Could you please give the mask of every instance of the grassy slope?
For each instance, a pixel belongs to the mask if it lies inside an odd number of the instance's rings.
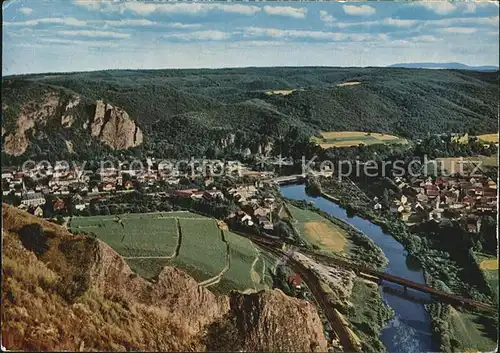
[[[116,221],[116,216],[73,217],[70,226],[73,231],[92,232],[112,247],[120,254],[127,257],[154,256],[160,257],[174,255],[177,244],[177,219],[181,225],[182,235],[182,242],[178,257],[173,259],[159,258],[148,259],[140,258],[126,258],[127,263],[139,275],[146,278],[153,278],[158,275],[164,266],[173,265],[183,269],[197,280],[202,281],[213,277],[220,273],[226,265],[226,245],[222,240],[219,230],[212,219],[188,212],[161,212],[157,213],[126,214],[118,216],[123,220],[124,228]],[[231,264],[229,269],[223,276],[220,282],[210,287],[218,292],[226,293],[232,290],[257,290],[272,287],[272,280],[267,272],[274,266],[274,259],[259,251],[255,247],[249,240],[231,232],[225,231],[224,237],[230,248]],[[254,274],[250,273],[254,264]]]
[[[76,217],[72,219],[70,226],[72,230],[76,231],[93,232],[101,239],[115,249],[120,255],[129,257],[134,256],[169,256],[173,254],[177,245],[177,226],[175,218],[170,218],[158,219],[156,215],[144,215],[141,217],[137,216],[122,219],[123,226],[114,220],[117,219],[113,216],[101,217]]]
[[[226,231],[224,234],[225,238],[229,245],[230,253],[230,257],[231,257],[229,270],[224,274],[223,278],[226,287],[230,283],[234,290],[235,289],[243,291],[249,289],[256,289],[258,285],[252,278],[251,271],[252,264],[259,255],[256,248],[251,242],[251,241],[236,234]]]
[[[2,343],[8,350],[29,351],[76,351],[84,349],[91,351],[159,350],[164,351],[197,350],[187,338],[183,331],[171,323],[167,315],[157,308],[111,300],[93,289],[89,289],[79,297],[72,297],[75,303],[68,302],[68,289],[77,282],[66,283],[67,279],[77,275],[84,274],[94,259],[91,250],[81,238],[72,236],[63,228],[8,206],[2,205],[3,228],[2,237]],[[45,231],[50,233],[50,247],[46,253],[38,257],[24,248],[20,240],[19,231],[23,226],[36,223],[41,225]],[[69,241],[73,244],[72,251],[66,246],[59,246]],[[166,341],[163,337],[170,337]]]
[[[488,352],[493,351],[496,346],[496,342],[490,337],[495,336],[495,332],[489,332],[485,331],[486,326],[494,330],[492,323],[493,318],[485,315],[468,312],[462,312],[451,308],[449,325],[459,346],[458,351],[477,352],[477,351]]]

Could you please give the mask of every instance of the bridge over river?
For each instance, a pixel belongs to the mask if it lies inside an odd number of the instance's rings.
[[[341,259],[316,253],[316,252],[304,249],[299,249],[298,251],[309,256],[317,261],[326,265],[330,265],[337,266],[352,270],[359,276],[376,282],[380,284],[383,281],[389,282],[401,285],[405,291],[409,288],[425,293],[430,294],[434,300],[454,305],[467,306],[473,308],[490,312],[495,312],[499,309],[492,305],[467,298],[451,293],[438,290],[428,286],[429,285],[419,283],[400,277],[384,272],[378,271],[374,269],[360,265]],[[271,239],[264,240],[264,238],[245,234],[245,236],[249,238],[255,243],[283,256],[289,257],[289,254],[281,250],[282,243]]]
[[[319,254],[309,251],[300,251],[314,258],[319,262],[330,265],[338,266],[350,269],[360,276],[366,279],[377,281],[379,284],[383,281],[395,283],[401,285],[404,290],[411,288],[431,295],[434,300],[454,305],[460,305],[491,312],[496,312],[497,308],[492,305],[459,296],[455,294],[438,290],[430,287],[428,285],[414,282],[407,279],[379,271],[343,260]]]

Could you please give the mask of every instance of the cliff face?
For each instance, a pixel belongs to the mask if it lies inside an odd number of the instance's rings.
[[[125,149],[138,146],[143,142],[143,137],[142,132],[130,118],[127,112],[120,108],[107,104],[102,101],[97,101],[95,105],[95,113],[90,127],[92,136],[99,137],[101,141],[114,149]]]
[[[6,135],[4,139],[4,151],[9,154],[17,156],[23,154],[27,149],[29,142],[27,134],[29,131],[35,127],[35,123],[39,123],[42,125],[46,125],[48,120],[54,115],[59,105],[59,96],[53,92],[48,94],[45,94],[39,102],[31,102],[21,107],[15,129],[11,132],[5,131]]]
[[[248,295],[234,294],[231,298],[231,310],[235,320],[236,328],[240,332],[243,342],[242,346],[244,350],[252,350],[256,347],[261,347],[260,350],[269,351],[300,351],[327,352],[327,344],[324,338],[322,323],[316,311],[309,302],[289,297],[279,290],[265,291]]]
[[[245,350],[326,351],[326,345],[320,320],[314,308],[306,302],[286,296],[277,290],[247,295],[234,293],[230,296],[219,296],[198,285],[195,280],[182,271],[171,267],[165,267],[154,284],[134,274],[121,257],[107,245],[95,239],[72,235],[64,228],[3,204],[2,325],[2,344],[9,349],[28,350],[123,350],[192,351],[213,350],[214,342],[236,339],[238,346]],[[211,335],[211,327],[228,322],[235,322],[234,335]],[[291,328],[291,321],[301,324]]]
[[[82,104],[94,110],[94,114],[84,117],[86,122],[81,123],[84,133],[88,133],[113,149],[126,149],[140,145],[143,141],[143,135],[141,130],[125,110],[100,101],[93,103],[82,103],[81,96],[75,95],[69,99],[63,99],[57,91],[43,94],[40,99],[26,103],[20,107],[14,126],[11,130],[2,125],[2,135],[4,139],[3,148],[4,152],[10,155],[19,156],[25,153],[29,145],[30,138],[44,138],[46,134],[47,124],[51,123],[50,129],[62,130],[74,128],[77,121],[77,117],[74,112],[75,108]],[[68,147],[68,151],[72,153],[72,147]]]

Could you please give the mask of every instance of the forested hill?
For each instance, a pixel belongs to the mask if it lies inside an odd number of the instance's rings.
[[[178,156],[213,154],[214,150],[249,148],[253,150],[272,142],[308,137],[320,130],[358,130],[389,133],[414,138],[437,132],[463,132],[484,133],[497,131],[498,103],[498,72],[388,68],[262,68],[179,70],[120,70],[59,74],[42,74],[4,78],[2,90],[2,137],[12,148],[3,157],[14,154],[21,158],[45,153],[60,156],[71,153],[75,157],[88,158],[89,154],[106,153],[114,149],[129,148],[137,153],[152,151],[163,155]],[[106,127],[107,121],[113,121],[113,128]],[[97,115],[98,106],[105,107]]]

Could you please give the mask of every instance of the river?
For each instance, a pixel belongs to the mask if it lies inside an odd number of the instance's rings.
[[[380,287],[384,300],[395,311],[395,316],[382,331],[380,338],[390,353],[396,352],[401,353],[433,352],[438,351],[438,347],[432,342],[430,317],[423,304],[401,296],[383,291],[384,287],[397,288],[395,284],[382,283]],[[383,232],[380,227],[367,220],[356,216],[350,218],[344,208],[322,197],[311,197],[306,194],[304,185],[290,185],[280,187],[282,195],[291,199],[311,201],[320,209],[351,224],[371,238],[382,250],[389,261],[385,272],[420,283],[425,283],[423,271],[418,264],[413,263],[408,257],[404,247],[391,236]],[[408,293],[415,297],[429,300],[428,296],[408,289]]]

